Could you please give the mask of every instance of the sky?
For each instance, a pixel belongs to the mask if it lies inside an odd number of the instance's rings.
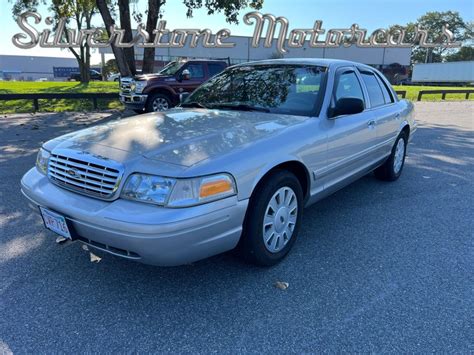
[[[378,28],[385,28],[394,24],[404,25],[409,22],[413,22],[428,11],[458,11],[466,21],[474,21],[474,0],[390,0],[386,1],[374,0],[265,0],[261,12],[285,17],[289,20],[290,30],[294,28],[311,28],[316,20],[323,20],[323,29],[338,28],[348,28],[355,22],[361,27],[372,31]],[[253,10],[249,8],[239,12],[240,25],[231,25],[226,22],[223,14],[207,15],[205,9],[195,10],[193,18],[186,18],[186,9],[182,2],[177,0],[168,0],[164,8],[164,15],[163,19],[167,21],[167,28],[171,30],[175,28],[208,28],[215,32],[223,28],[231,29],[231,35],[253,35],[253,26],[245,25],[241,20],[244,14]],[[37,55],[43,56],[73,57],[68,50],[36,48],[26,50],[15,47],[11,41],[12,36],[21,31],[12,16],[11,11],[3,11],[12,7],[11,0],[0,0],[2,7],[0,14],[0,21],[3,31],[0,41],[0,54],[9,54],[33,56]],[[43,18],[49,15],[48,11],[46,6],[40,6],[39,11]],[[139,10],[145,10],[147,0],[139,0],[137,5]],[[35,27],[39,29],[48,28],[44,21]],[[95,19],[95,24],[100,25],[102,20],[99,13]],[[96,52],[92,57],[92,62],[99,62],[99,56]]]

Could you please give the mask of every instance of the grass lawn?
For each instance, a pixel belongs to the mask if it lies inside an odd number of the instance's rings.
[[[83,84],[76,82],[8,82],[4,81],[0,83],[0,94],[17,93],[91,93],[104,93],[119,92],[118,82],[92,82],[88,84]],[[85,99],[83,100],[76,99],[72,100],[58,99],[53,100],[39,100],[40,111],[45,112],[78,111],[88,111],[93,109],[92,100]],[[29,112],[33,111],[33,104],[32,100],[12,100],[8,101],[0,101],[0,113],[16,113]],[[120,109],[124,106],[117,100],[101,100],[98,100],[99,109]]]
[[[83,84],[76,82],[8,82],[4,81],[0,83],[0,93],[56,93],[60,92],[67,93],[119,92],[119,88],[117,82],[92,82],[88,84]],[[40,107],[40,111],[47,112],[74,111],[87,111],[93,108],[91,100],[39,100]],[[29,112],[33,111],[33,105],[32,100],[13,100],[9,101],[0,101],[0,113],[16,113]],[[441,87],[419,86],[394,86],[395,90],[407,90],[407,99],[416,101],[419,90],[454,89],[462,89],[458,87]],[[122,109],[123,105],[117,100],[99,100],[98,104],[100,109]],[[441,94],[431,95],[423,96],[423,101],[441,101]],[[464,94],[447,94],[447,100],[463,100],[465,96]],[[474,100],[474,95],[470,95],[470,100]]]
[[[405,90],[407,93],[406,98],[412,101],[416,101],[420,90],[439,90],[474,89],[471,87],[449,87],[427,86],[393,86],[395,90]],[[441,94],[433,94],[425,95],[425,93],[422,97],[422,101],[441,101]],[[446,100],[465,100],[465,94],[447,94]],[[474,94],[469,95],[469,100],[474,100]]]

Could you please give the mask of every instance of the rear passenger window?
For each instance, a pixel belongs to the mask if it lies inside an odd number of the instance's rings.
[[[211,77],[219,73],[224,70],[224,65],[217,63],[208,63],[208,69],[210,78]]]
[[[394,101],[391,91],[386,84],[378,74],[377,77],[377,78],[381,86],[384,96],[385,102],[386,104],[393,103]]]
[[[381,88],[377,79],[373,73],[361,72],[362,78],[366,86],[369,96],[371,104],[371,107],[375,107],[380,106],[385,104],[385,100],[383,92]]]

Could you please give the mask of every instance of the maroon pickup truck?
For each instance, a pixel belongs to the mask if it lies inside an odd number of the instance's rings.
[[[223,71],[227,66],[226,61],[212,60],[184,60],[182,61],[174,61],[165,66],[160,72],[153,74],[138,75],[132,78],[122,78],[120,81],[120,100],[126,107],[131,109],[138,113],[158,111],[164,111],[179,104],[180,100],[180,94],[193,92],[200,85],[211,77]]]

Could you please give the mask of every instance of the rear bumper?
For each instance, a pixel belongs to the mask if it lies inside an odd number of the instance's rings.
[[[188,208],[173,209],[119,199],[109,202],[95,199],[65,190],[49,182],[48,178],[33,168],[25,174],[21,182],[22,193],[27,197],[32,208],[37,212],[40,205],[65,216],[68,223],[80,240],[94,247],[119,256],[149,264],[164,266],[174,266],[189,263],[233,249],[239,241],[248,200],[238,201],[235,196],[211,203]]]
[[[120,103],[121,102],[128,108],[138,110],[142,110],[145,108],[148,95],[136,94],[131,94],[127,95],[125,94],[121,94],[119,95],[120,99]]]

